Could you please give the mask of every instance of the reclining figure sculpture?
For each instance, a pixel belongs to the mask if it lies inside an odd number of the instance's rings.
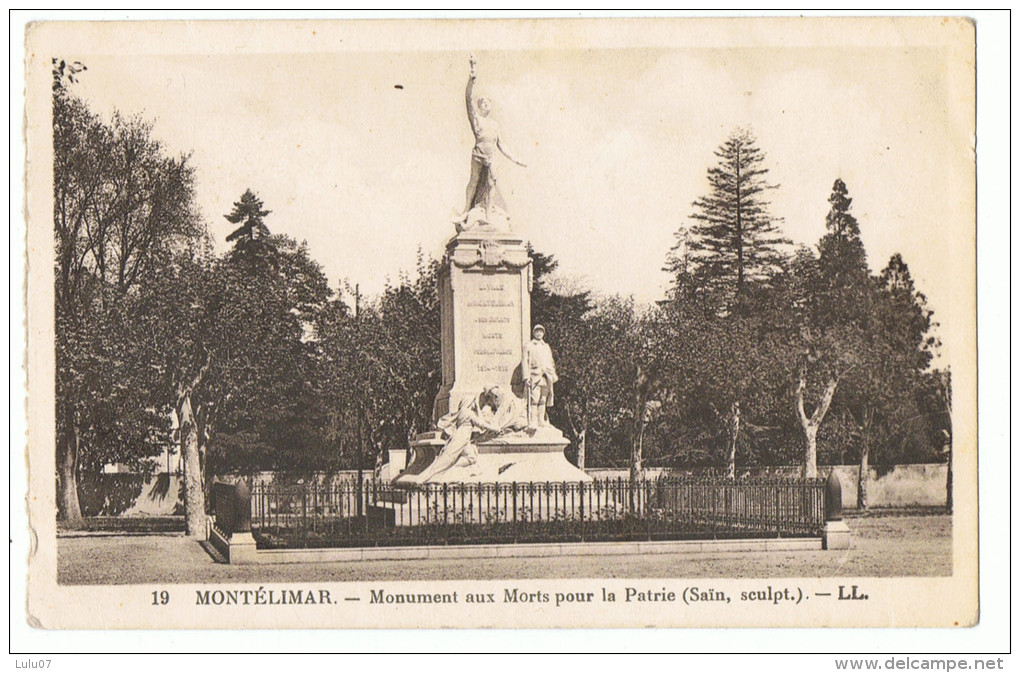
[[[528,425],[527,403],[504,386],[488,386],[477,396],[466,396],[461,399],[456,409],[440,419],[437,424],[438,429],[448,438],[444,448],[429,467],[412,479],[416,483],[423,483],[455,466],[467,468],[471,477],[479,476],[477,443],[492,440],[506,434],[526,429]]]

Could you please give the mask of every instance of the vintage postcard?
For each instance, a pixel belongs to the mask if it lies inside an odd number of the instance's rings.
[[[786,627],[968,627],[978,621],[975,107],[975,26],[967,18],[869,18],[39,22],[26,27],[28,496],[31,539],[26,621],[39,629]]]

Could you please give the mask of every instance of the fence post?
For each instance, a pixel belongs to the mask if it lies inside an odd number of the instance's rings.
[[[580,503],[579,507],[580,521],[580,538],[583,543],[585,540],[585,528],[584,524],[585,520],[585,508],[584,504],[585,490],[585,482],[579,480],[579,495]]]
[[[772,484],[775,491],[775,496],[774,501],[775,507],[774,512],[776,531],[777,537],[781,537],[781,489],[778,480],[773,479]]]
[[[727,527],[731,527],[732,521],[732,511],[731,502],[733,494],[732,483],[728,479],[724,485],[724,506],[725,510],[724,517]]]
[[[641,502],[641,516],[646,520],[646,536],[650,542],[653,536],[652,533],[654,525],[653,518],[650,514],[650,481],[642,475],[642,481],[640,482]]]
[[[370,495],[364,479],[359,478],[360,487],[359,500],[359,506],[362,524],[364,538],[368,538],[370,530],[368,518],[368,503]]]
[[[825,485],[825,495],[824,506],[825,522],[823,532],[823,548],[829,550],[850,548],[850,532],[847,525],[842,519],[842,487],[835,470],[831,470]]]
[[[359,474],[356,478],[357,487],[356,494],[356,505],[357,509],[356,516],[360,519],[363,514],[363,506],[362,502],[363,484],[359,470]]]
[[[242,478],[232,486],[225,484],[220,485],[218,501],[223,503],[229,510],[229,523],[224,521],[222,525],[229,530],[221,530],[226,539],[215,530],[209,540],[226,558],[229,564],[252,564],[256,562],[256,543],[251,531],[252,499],[251,490]]]
[[[444,482],[442,485],[443,505],[444,515],[443,521],[444,525],[448,524],[448,485]]]
[[[234,484],[234,519],[233,532],[251,533],[251,492],[245,481],[242,479]]]

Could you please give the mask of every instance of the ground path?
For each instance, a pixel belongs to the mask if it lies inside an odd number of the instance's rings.
[[[849,518],[848,522],[854,534],[851,549],[842,551],[780,552],[717,552],[620,556],[426,560],[232,566],[217,562],[199,543],[177,534],[145,535],[74,535],[58,537],[58,582],[70,584],[141,584],[180,583],[372,581],[479,579],[620,578],[841,577],[950,575],[952,571],[951,517],[942,515]]]

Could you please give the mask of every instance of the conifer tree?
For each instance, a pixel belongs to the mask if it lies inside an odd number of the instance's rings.
[[[766,182],[768,169],[764,167],[765,156],[751,133],[745,130],[737,130],[715,151],[720,163],[708,170],[709,194],[694,201],[691,226],[676,233],[677,242],[671,250],[666,267],[680,282],[680,276],[689,273],[701,288],[718,294],[718,300],[725,306],[742,298],[750,284],[768,280],[782,265],[784,258],[780,246],[790,243],[778,232],[777,225],[780,220],[770,215],[765,194],[778,186]]]
[[[224,217],[229,223],[241,225],[226,237],[226,242],[234,242],[233,254],[248,258],[257,255],[259,251],[270,245],[271,233],[264,221],[265,216],[272,212],[263,208],[265,203],[250,189],[246,189],[239,202],[234,202],[232,211]]]

